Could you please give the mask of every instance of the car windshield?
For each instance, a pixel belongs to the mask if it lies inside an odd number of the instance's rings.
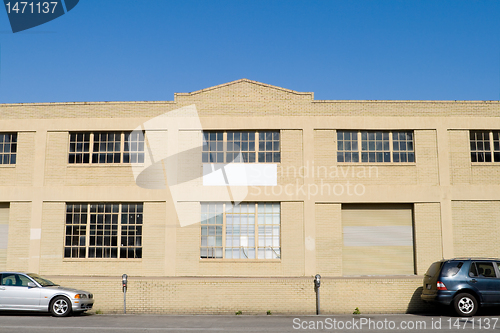
[[[58,286],[58,285],[49,280],[46,279],[36,274],[31,273],[27,275],[30,277],[38,283],[43,287],[54,286]]]

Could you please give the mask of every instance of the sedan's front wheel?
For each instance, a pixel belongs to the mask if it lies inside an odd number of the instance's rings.
[[[477,301],[474,296],[471,295],[466,293],[461,293],[463,294],[460,294],[455,297],[453,302],[455,310],[459,316],[472,316],[476,313],[478,309],[478,305]]]
[[[50,311],[53,316],[59,317],[63,317],[68,316],[71,312],[71,303],[66,297],[62,296],[58,296],[53,299],[50,305]]]

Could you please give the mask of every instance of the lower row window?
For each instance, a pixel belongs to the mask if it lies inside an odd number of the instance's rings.
[[[65,237],[64,258],[142,258],[142,239],[143,207],[143,203],[67,203],[66,208],[66,220]]]
[[[277,259],[281,258],[280,249],[280,203],[242,203],[238,204],[224,203],[201,203],[201,237],[200,258],[248,259]]]

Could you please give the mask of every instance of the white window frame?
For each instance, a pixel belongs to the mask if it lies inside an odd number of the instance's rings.
[[[338,150],[338,137],[336,138],[337,146],[335,147],[337,154],[337,163],[371,164],[375,164],[388,165],[388,164],[405,165],[409,164],[410,165],[416,164],[415,141],[415,134],[413,130],[336,130],[336,133],[343,132],[355,132],[357,140],[357,150]],[[375,132],[385,133],[389,133],[389,150],[385,151],[385,150],[378,151],[378,150],[373,151],[367,150],[366,151],[362,149],[362,132]],[[412,139],[413,149],[404,151],[398,150],[399,151],[394,150],[394,137],[393,132],[412,132]],[[362,155],[364,152],[367,153],[373,152],[374,153],[390,153],[390,161],[377,161],[373,162],[367,161],[362,161]],[[394,154],[399,152],[413,153],[413,162],[408,162],[394,161]],[[339,157],[338,153],[346,153],[344,152],[357,153],[358,155],[358,161],[348,161],[338,161]]]
[[[0,146],[2,149],[0,152],[0,166],[15,166],[17,162],[17,157],[18,151],[17,153],[18,141],[18,132],[0,132],[1,139]],[[7,143],[4,141],[5,137],[9,137],[9,142]],[[2,163],[7,155],[8,163]],[[5,152],[5,148],[7,145],[9,148],[9,152]],[[14,163],[11,161],[14,160]]]
[[[138,141],[139,146],[142,142],[142,150],[131,150],[130,143],[129,144],[129,150],[125,151],[125,138],[126,134],[132,135],[133,131],[86,131],[82,132],[69,132],[68,139],[68,165],[108,165],[133,164],[144,164],[146,140],[144,132],[142,139]],[[115,152],[120,154],[120,158],[119,162],[93,162],[93,154],[101,154],[104,152],[94,151],[95,135],[102,133],[112,134],[120,134],[120,150]],[[89,147],[89,152],[80,152],[76,151],[71,151],[71,147],[72,143],[71,138],[72,135],[77,135],[80,134],[87,134],[90,136],[88,141]],[[88,154],[89,158],[89,162],[84,162],[84,158],[82,156],[82,162],[76,162],[76,157],[74,162],[70,162],[71,154]],[[133,154],[137,154],[137,162],[130,162],[130,156]],[[124,163],[124,155],[128,153],[129,154],[129,161]],[[87,141],[83,141],[84,145]]]
[[[202,163],[206,164],[211,163],[268,163],[266,164],[273,163],[277,164],[281,163],[281,145],[282,135],[280,130],[208,130],[203,132],[202,133]],[[255,150],[249,152],[255,154],[255,161],[239,161],[237,160],[227,161],[227,154],[237,152],[235,149],[228,151],[227,146],[228,141],[227,136],[228,132],[238,132],[242,133],[246,132],[255,134],[255,140],[254,144]],[[268,132],[277,133],[279,134],[278,143],[278,150],[273,149],[269,151],[270,150],[260,150],[260,141],[259,134]],[[205,141],[204,134],[209,134],[212,133],[222,133],[223,137],[222,142],[222,151],[216,150],[210,150],[210,141]],[[211,162],[210,159],[211,152],[214,152],[214,154],[221,153],[224,155],[222,161]],[[259,153],[272,153],[272,161],[261,161]],[[206,153],[209,159],[205,162],[203,157]],[[276,154],[278,154],[279,161],[275,161]],[[249,151],[241,151],[243,154]],[[205,150],[205,147],[208,147],[208,150]],[[268,140],[264,140],[265,143]],[[276,140],[272,140],[273,143]]]
[[[65,224],[63,251],[63,259],[68,260],[113,260],[132,259],[139,260],[143,258],[144,224],[144,202],[125,202],[121,203],[115,202],[67,202],[65,206]],[[90,245],[91,237],[95,237],[100,235],[91,235],[91,210],[91,205],[118,205],[118,212],[111,212],[118,215],[117,227],[116,232],[117,242],[116,246],[110,245]],[[132,235],[122,235],[122,231],[126,229],[122,227],[131,225],[139,226],[141,229],[140,240],[140,244],[131,246],[127,244],[121,244],[122,236],[127,240]],[[77,205],[86,206],[86,219],[85,224],[81,222],[77,224],[72,219],[72,223],[67,223],[68,215],[68,205]],[[122,216],[126,214],[127,218],[129,217],[128,212],[123,212],[123,205],[142,205],[142,212],[137,212],[135,217],[140,213],[141,217],[141,223],[123,223]],[[109,256],[95,257],[89,257],[91,247],[97,248],[100,247],[104,251],[105,248],[116,248],[117,253],[116,257]],[[121,250],[124,249],[140,249],[140,257],[129,258],[127,253],[125,257],[121,257]],[[85,233],[77,235],[67,233],[67,228],[76,225],[85,226]],[[84,238],[84,244],[73,244],[73,239],[68,246],[67,237],[79,237],[78,243]],[[73,257],[72,249],[84,250],[84,256],[79,255]],[[66,256],[66,249],[70,250],[70,255]],[[102,237],[107,236],[103,231]],[[102,222],[102,226],[109,225]],[[135,233],[133,237],[139,237]],[[80,211],[79,218],[82,215]],[[110,225],[113,225],[112,220]],[[114,236],[111,233],[110,237]]]
[[[500,134],[500,130],[469,130],[469,149],[470,153],[471,163],[476,164],[484,165],[485,164],[496,164],[500,163]],[[489,135],[487,137],[487,141],[489,144],[489,149],[477,150],[477,140],[474,139],[474,143],[476,146],[475,150],[472,149],[472,133],[482,132]],[[483,161],[478,161],[476,156],[476,161],[473,161],[472,154],[484,153],[485,157]],[[499,138],[497,141],[499,145],[498,149],[495,149],[495,144],[496,140],[494,138],[494,133],[496,133]],[[486,154],[489,153],[491,157],[491,161],[486,161]],[[498,158],[495,158],[495,154],[497,154]]]
[[[206,219],[203,218],[206,211],[202,206],[202,212],[200,234],[200,260],[281,260],[281,206],[279,202],[246,202],[240,203],[246,205],[254,205],[254,222],[253,226],[254,246],[248,246],[241,245],[241,241],[245,234],[240,233],[240,245],[235,247],[232,243],[230,247],[226,245],[228,238],[228,230],[227,215],[232,214],[229,207],[230,203],[218,202],[202,202],[201,205],[221,205],[220,209],[215,211],[215,215],[211,216],[208,213]],[[279,223],[260,223],[266,219],[262,216],[259,220],[259,205],[272,205],[273,214],[277,206],[279,217]],[[210,236],[209,227],[216,227],[218,226],[222,227],[221,240],[221,245],[216,245],[216,240],[217,234],[213,235],[215,242],[214,246],[209,245],[208,237]],[[230,249],[236,249],[240,248],[240,252],[239,258],[229,257],[225,253]],[[210,218],[214,218],[214,221],[218,219],[222,214],[222,223],[211,223],[207,222]],[[254,249],[255,256],[251,259],[248,255],[251,252],[247,250],[247,256],[245,258],[245,249]],[[271,227],[272,231],[269,235],[266,232],[265,226]],[[271,238],[272,245],[267,245],[266,242]],[[217,249],[221,249],[221,254],[217,254]],[[276,237],[275,229],[279,229]],[[278,245],[274,244],[277,237]],[[204,236],[207,241],[204,245]],[[261,215],[265,215],[266,213],[261,212]],[[260,233],[261,229],[265,233]],[[233,215],[239,215],[237,212]],[[206,232],[203,231],[206,226]],[[207,252],[203,252],[205,248]]]

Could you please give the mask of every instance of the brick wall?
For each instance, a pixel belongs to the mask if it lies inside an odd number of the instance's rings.
[[[35,132],[18,132],[17,141],[16,165],[0,165],[0,186],[31,186],[33,177],[34,167],[35,137]]]
[[[316,184],[344,184],[348,182],[352,184],[375,185],[438,185],[437,145],[436,130],[414,130],[415,140],[414,138],[416,162],[415,164],[385,163],[381,164],[355,163],[338,163],[336,158],[337,152],[337,141],[336,130],[314,130],[314,160],[305,165],[309,168],[309,177],[314,177]]]
[[[55,186],[59,185],[72,186],[136,186],[132,170],[131,165],[127,164],[68,164],[68,154],[69,132],[48,132],[47,146],[45,174],[45,186]]]
[[[9,229],[7,259],[7,269],[15,271],[28,271],[29,256],[31,209],[31,202],[10,202],[9,223]]]
[[[295,184],[303,184],[303,179],[298,176],[300,169],[303,165],[303,135],[302,130],[282,130],[280,139],[281,151],[281,162],[278,166],[278,185]]]
[[[0,202],[10,202],[9,234],[6,267],[13,270],[38,269],[36,259],[39,254],[39,273],[46,275],[57,275],[60,282],[96,292],[96,308],[108,312],[121,312],[120,276],[124,273],[131,275],[130,299],[136,304],[132,312],[191,313],[233,313],[239,310],[250,313],[315,313],[311,272],[323,274],[322,302],[325,313],[350,313],[358,306],[363,313],[402,312],[420,307],[418,291],[422,279],[413,277],[342,278],[342,239],[341,202],[397,202],[414,203],[414,222],[415,262],[417,274],[423,274],[430,263],[440,258],[449,243],[453,243],[456,255],[497,255],[498,218],[500,210],[494,186],[500,183],[500,169],[493,165],[471,165],[469,153],[469,132],[466,126],[499,128],[500,102],[406,101],[314,101],[312,93],[303,93],[246,80],[242,80],[191,93],[176,94],[174,102],[121,102],[0,105],[0,116],[4,130],[18,130],[18,161],[16,166],[0,166]],[[129,165],[68,165],[69,131],[129,130],[159,115],[194,103],[202,124],[210,129],[281,129],[281,162],[278,168],[278,185],[320,183],[361,183],[369,187],[364,197],[325,195],[311,198],[297,191],[292,197],[284,194],[248,195],[249,200],[281,202],[281,238],[282,258],[278,260],[199,260],[200,223],[181,227],[174,211],[174,204],[169,190],[138,188]],[[63,258],[65,201],[145,201],[143,247],[142,260],[69,260]],[[336,128],[353,128],[364,129],[413,129],[415,134],[416,163],[412,165],[358,165],[365,170],[359,170],[348,164],[338,165],[336,161]],[[165,150],[173,146],[181,150],[201,140],[200,131],[181,128],[174,135],[161,129],[146,139]],[[200,201],[217,201],[223,190],[214,186],[203,191],[185,191],[175,207],[195,220],[200,218]],[[177,160],[176,182],[188,182],[194,189],[201,184],[201,178],[190,179],[191,175],[201,174],[201,152],[195,151]],[[163,167],[152,170],[145,184],[163,175]],[[42,230],[41,240],[30,240],[30,228]],[[440,175],[450,176],[451,186],[439,179],[438,165],[445,168]],[[437,143],[437,134],[447,130],[447,141]],[[46,133],[46,142],[35,142],[35,133]],[[322,168],[326,175],[311,175],[311,168]],[[41,163],[44,156],[44,178],[34,162]],[[343,167],[337,177],[331,175],[331,167]],[[297,173],[310,169],[306,181]],[[452,197],[464,201],[453,201],[452,209],[447,210]]]
[[[453,236],[455,256],[460,257],[500,257],[500,246],[498,240],[500,236],[500,201],[452,201]]]
[[[416,203],[414,206],[414,241],[415,247],[416,273],[419,275],[423,275],[432,263],[443,258],[442,238],[440,212],[440,203]]]
[[[315,314],[316,297],[312,277],[296,278],[285,277],[279,278],[204,278],[200,277],[144,278],[129,276],[127,295],[127,313],[196,314],[235,314],[238,310],[245,314],[265,314],[268,310],[275,314]],[[376,313],[401,313],[425,311],[428,306],[424,305],[420,299],[422,281],[420,277],[382,279],[378,278],[347,279],[339,278],[322,278],[320,293],[322,314],[351,314],[357,306],[363,314]],[[49,279],[64,286],[82,289],[93,293],[95,300],[92,312],[99,311],[103,313],[123,313],[123,295],[121,287],[121,276],[110,278],[88,277],[82,278],[74,277],[48,276]]]
[[[165,203],[157,202],[144,202],[143,236],[142,240],[143,248],[143,259],[75,259],[63,258],[64,252],[65,226],[65,216],[66,202],[45,202],[43,203],[40,268],[40,274],[79,275],[87,275],[116,274],[120,272],[126,272],[130,274],[152,276],[160,276],[164,274],[165,254],[165,228],[166,208]]]
[[[471,164],[469,142],[469,131],[450,130],[448,133],[450,153],[450,173],[451,177],[450,181],[452,185],[464,184],[468,184],[472,183],[471,170]]]
[[[199,223],[182,227],[178,226],[176,230],[176,276],[304,276],[304,269],[303,202],[281,202],[281,250],[282,256],[281,260],[239,260],[217,259],[200,259],[200,251],[201,229]],[[191,212],[194,216],[201,216],[199,203],[184,203],[179,204],[180,209]]]
[[[322,276],[342,276],[342,243],[343,245],[342,234],[341,204],[315,204],[316,230],[316,271]]]

